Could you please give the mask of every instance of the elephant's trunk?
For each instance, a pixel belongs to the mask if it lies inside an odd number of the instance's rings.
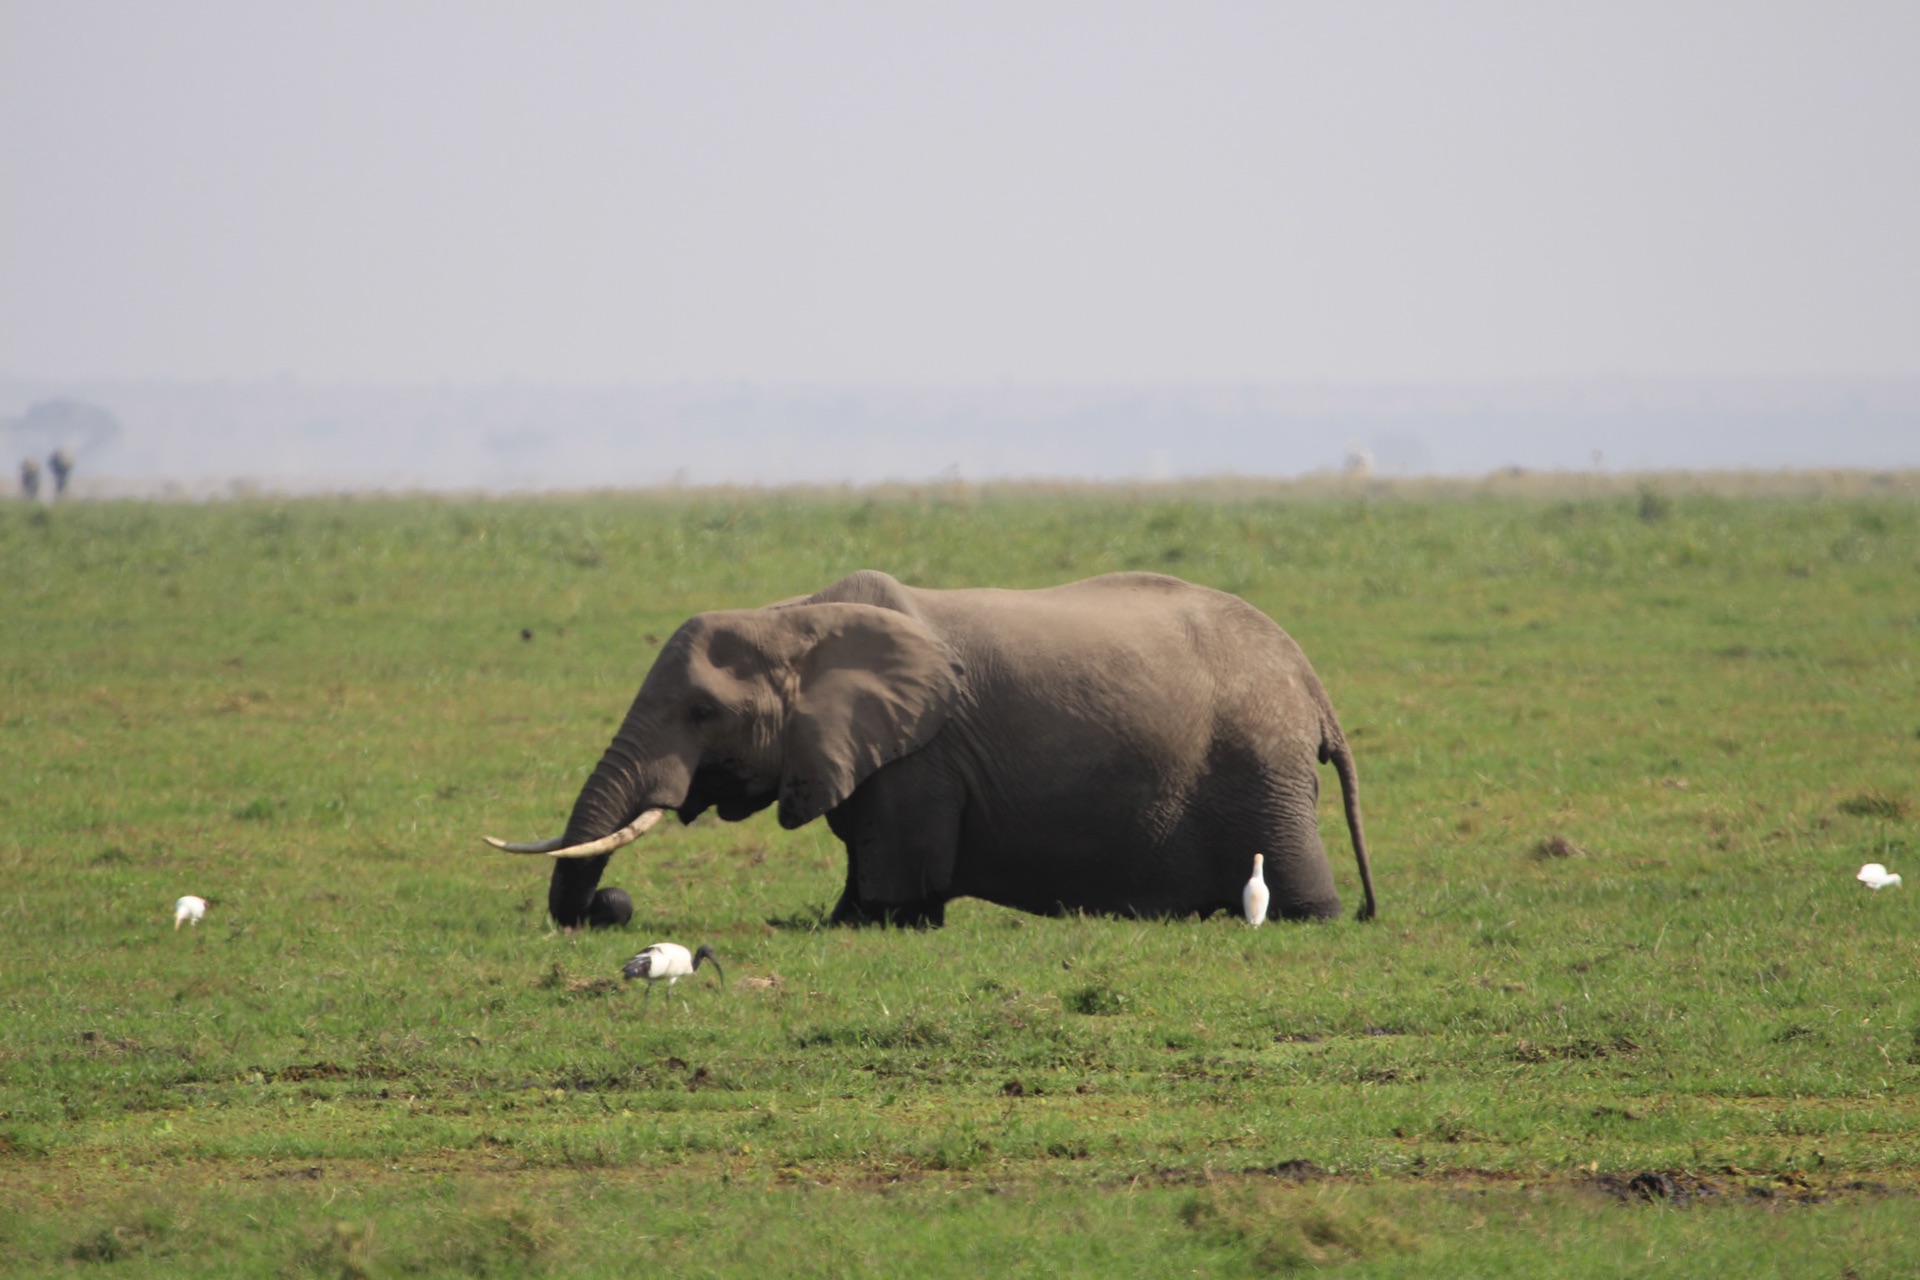
[[[605,840],[615,848],[637,837],[667,809],[676,807],[686,794],[692,770],[675,755],[649,758],[635,746],[645,733],[630,714],[579,795],[559,843],[562,850]],[[612,849],[595,855],[561,857],[555,861],[549,888],[549,913],[561,927],[615,922],[599,918],[607,912],[603,901],[612,891],[595,892]]]

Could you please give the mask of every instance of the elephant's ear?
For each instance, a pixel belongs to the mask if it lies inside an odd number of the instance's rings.
[[[778,818],[783,827],[795,828],[842,804],[874,770],[923,746],[939,731],[959,695],[961,667],[949,649],[923,625],[902,613],[863,604],[817,604],[782,610],[811,641],[795,663],[795,683],[785,724]]]

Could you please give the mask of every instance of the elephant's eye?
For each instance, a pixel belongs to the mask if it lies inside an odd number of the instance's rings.
[[[712,703],[704,700],[694,703],[688,710],[688,720],[694,724],[701,724],[717,718],[720,713],[717,707]]]

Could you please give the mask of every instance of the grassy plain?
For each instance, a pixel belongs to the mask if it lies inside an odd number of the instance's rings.
[[[1920,962],[1913,886],[1871,894],[1852,878],[1866,860],[1920,874],[1920,476],[1497,483],[1443,493],[1388,486],[608,496],[516,501],[406,499],[0,507],[0,1271],[229,1274],[1236,1275],[1325,1267],[1346,1275],[1909,1275],[1920,1267]],[[863,565],[927,586],[1040,586],[1119,568],[1155,568],[1240,593],[1288,627],[1316,663],[1357,751],[1382,919],[1317,926],[1035,918],[963,902],[940,932],[819,930],[844,865],[823,824],[786,834],[770,818],[659,829],[609,869],[638,904],[630,931],[560,936],[544,920],[544,863],[484,851],[479,834],[553,834],[662,640],[689,613],[803,593]],[[655,937],[715,944],[733,983],[683,982],[670,1003],[618,984],[619,962]],[[1322,825],[1350,906],[1358,892],[1328,771]],[[175,932],[169,904],[190,891],[213,903],[205,923]]]

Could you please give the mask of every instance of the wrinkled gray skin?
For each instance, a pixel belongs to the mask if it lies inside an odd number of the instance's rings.
[[[1351,758],[1328,698],[1303,652],[1276,624],[1238,598],[1160,575],[1124,572],[1045,590],[922,590],[864,570],[801,600],[692,617],[667,642],[574,807],[563,838],[569,846],[613,833],[650,807],[671,808],[689,822],[709,808],[733,822],[772,804],[790,830],[822,816],[848,849],[848,875],[832,921],[941,924],[947,901],[968,895],[1027,911],[1162,916],[1237,910],[1257,852],[1263,854],[1274,914],[1290,919],[1335,917],[1341,905],[1316,825],[1317,763],[1336,763],[1369,917],[1375,906]],[[559,925],[622,923],[632,908],[622,890],[596,888],[609,855],[555,862],[549,908]]]

